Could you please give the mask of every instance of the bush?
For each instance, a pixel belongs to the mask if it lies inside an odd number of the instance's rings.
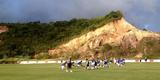
[[[16,63],[20,60],[17,58],[7,58],[5,59],[0,59],[0,64],[18,64]]]

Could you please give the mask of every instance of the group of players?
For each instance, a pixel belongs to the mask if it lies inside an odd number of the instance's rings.
[[[61,69],[66,71],[67,72],[72,72],[72,68],[74,67],[81,68],[79,67],[84,67],[85,69],[92,70],[102,68],[109,68],[111,63],[113,63],[120,67],[122,67],[125,63],[125,59],[121,58],[110,60],[106,59],[102,60],[98,59],[94,59],[90,60],[86,59],[86,61],[78,60],[80,61],[72,61],[71,58],[70,59],[65,61],[61,61]]]

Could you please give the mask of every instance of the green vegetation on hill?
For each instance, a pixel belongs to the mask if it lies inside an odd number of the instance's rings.
[[[47,23],[34,22],[24,23],[12,23],[4,24],[4,23],[1,25],[7,25],[10,31],[0,34],[0,40],[2,40],[0,43],[0,59],[7,58],[30,58],[35,58],[34,56],[39,54],[41,53],[45,53],[45,57],[41,56],[41,58],[50,58],[47,54],[48,49],[53,48],[68,41],[72,39],[88,32],[104,25],[109,22],[119,19],[123,16],[120,11],[116,11],[116,12],[113,11],[104,17],[100,18],[88,19],[73,19],[69,21],[59,21]]]
[[[156,39],[151,37],[146,37],[142,39],[139,43],[137,47],[137,50],[140,52],[144,53],[144,57],[153,58],[160,58],[160,39]]]

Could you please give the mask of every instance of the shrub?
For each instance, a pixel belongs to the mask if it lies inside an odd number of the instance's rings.
[[[20,60],[17,58],[7,58],[5,59],[0,59],[0,64],[18,64],[16,63]]]

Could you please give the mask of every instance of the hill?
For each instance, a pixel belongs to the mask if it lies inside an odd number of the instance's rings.
[[[143,54],[144,53],[143,49],[137,47],[144,45],[147,46],[145,40],[146,39],[153,44],[149,47],[155,47],[149,52],[154,51],[148,55],[144,55],[147,56],[155,56],[154,52],[159,55],[160,50],[158,46],[155,44],[159,43],[159,36],[157,33],[140,30],[138,29],[134,26],[130,24],[124,19],[122,13],[119,11],[115,11],[117,12],[112,11],[112,12],[105,16],[91,19],[74,19],[67,21],[59,21],[47,23],[40,23],[39,21],[35,22],[23,23],[6,23],[0,24],[7,26],[8,30],[7,32],[4,32],[0,34],[0,57],[1,59],[6,58],[35,58],[40,59],[47,58],[66,58],[71,56],[74,58],[82,58],[98,56],[101,57],[107,56],[108,57],[116,57],[122,56],[131,57]],[[140,44],[140,42],[142,43],[144,44]]]
[[[119,56],[128,57],[143,57],[144,49],[140,50],[137,50],[143,47],[143,46],[147,48],[147,45],[143,45],[145,44],[144,41],[150,40],[151,44],[155,45],[153,41],[152,43],[152,39],[154,41],[160,42],[159,40],[160,35],[156,33],[152,32],[145,31],[137,29],[137,28],[129,23],[122,17],[121,18],[110,22],[95,30],[87,33],[68,42],[53,49],[54,50],[49,50],[49,54],[51,55],[60,57],[71,56],[74,58],[80,57],[83,58],[87,58],[85,57],[91,58],[98,57],[102,58],[109,57],[121,57]],[[149,51],[147,52],[145,52],[146,54],[151,52]],[[159,54],[159,52],[154,53],[157,54]],[[156,49],[160,49],[160,48],[157,47]]]

